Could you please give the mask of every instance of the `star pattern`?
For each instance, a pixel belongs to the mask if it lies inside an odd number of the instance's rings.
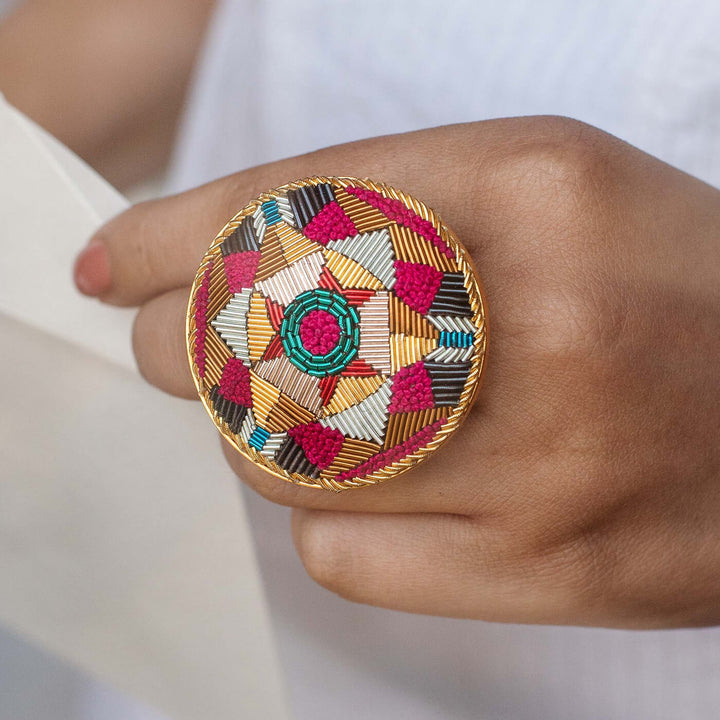
[[[216,246],[208,270],[197,285],[194,299],[195,334],[192,353],[211,408],[244,452],[260,456],[277,473],[333,489],[391,467],[429,444],[459,406],[476,358],[484,352],[485,340],[482,308],[478,309],[479,290],[454,251],[429,221],[395,198],[386,203],[380,193],[338,181],[310,181],[276,193],[252,208]]]

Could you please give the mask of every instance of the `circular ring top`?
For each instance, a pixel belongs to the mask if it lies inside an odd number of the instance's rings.
[[[201,264],[192,287],[187,316],[187,342],[190,364],[199,395],[222,435],[246,457],[277,476],[299,485],[336,490],[375,484],[412,467],[443,443],[467,415],[477,390],[484,366],[486,343],[485,308],[480,284],[467,251],[433,211],[417,200],[386,185],[347,177],[313,177],[266,192],[235,216],[213,241]]]

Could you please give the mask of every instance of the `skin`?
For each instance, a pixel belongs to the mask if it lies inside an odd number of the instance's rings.
[[[293,486],[258,470],[223,442],[226,458],[240,478],[269,500],[291,506],[294,543],[308,574],[323,586],[350,600],[406,611],[494,621],[652,628],[710,625],[720,622],[720,299],[720,192],[593,128],[564,118],[538,117],[472,123],[374,139],[328,149],[245,171],[177,196],[135,206],[102,228],[76,266],[76,281],[85,292],[111,304],[140,306],[133,337],[141,374],[160,389],[187,399],[195,397],[184,346],[184,319],[190,284],[206,247],[227,220],[263,190],[316,173],[378,178],[425,200],[464,241],[479,270],[486,291],[491,333],[484,386],[466,424],[432,457],[417,468],[382,485],[336,494]]]
[[[172,148],[178,118],[196,56],[215,0],[26,0],[0,22],[0,90],[9,101],[65,143],[114,184],[123,189],[158,172],[165,166]]]

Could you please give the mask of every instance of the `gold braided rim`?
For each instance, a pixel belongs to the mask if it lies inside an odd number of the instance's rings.
[[[200,399],[222,436],[243,456],[276,477],[300,486],[329,490],[337,492],[344,490],[374,485],[406,472],[418,464],[443,445],[467,417],[480,387],[486,361],[488,327],[484,295],[477,271],[469,254],[460,241],[435,212],[417,199],[384,183],[347,176],[313,176],[286,184],[262,193],[229,221],[211,243],[202,260],[192,285],[187,308],[186,323],[187,353],[192,376]],[[330,183],[343,187],[354,186],[377,192],[386,197],[400,201],[422,218],[432,223],[441,238],[455,253],[455,261],[463,274],[472,313],[472,320],[478,329],[470,369],[458,403],[452,410],[444,423],[432,440],[411,454],[367,475],[342,481],[325,478],[310,479],[301,474],[284,470],[250,446],[244,447],[238,441],[238,436],[230,431],[224,419],[217,414],[208,397],[209,390],[200,376],[194,357],[196,333],[195,310],[196,296],[209,265],[220,257],[219,246],[238,226],[247,217],[254,214],[263,202],[276,199],[278,194],[315,184]]]

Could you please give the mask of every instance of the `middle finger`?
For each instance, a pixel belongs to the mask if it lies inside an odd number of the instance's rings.
[[[472,498],[467,491],[475,492],[479,485],[487,485],[489,478],[483,478],[478,468],[482,448],[498,446],[502,436],[493,437],[499,424],[492,421],[493,410],[482,393],[460,432],[429,458],[408,472],[388,482],[356,491],[334,493],[295,485],[272,475],[246,459],[224,440],[223,447],[230,465],[240,478],[263,496],[279,504],[312,509],[350,510],[368,512],[438,512],[466,514],[469,510]],[[135,322],[134,345],[139,369],[146,379],[165,391],[181,397],[197,400],[197,393],[189,371],[185,345],[185,319],[189,289],[180,289],[165,293],[147,302],[140,310]]]

